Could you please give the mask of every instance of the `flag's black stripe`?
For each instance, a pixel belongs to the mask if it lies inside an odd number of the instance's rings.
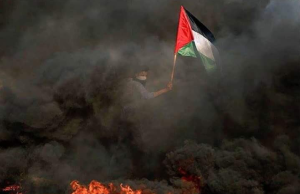
[[[196,31],[197,32],[205,37],[211,42],[213,43],[215,41],[215,37],[214,36],[208,28],[204,25],[195,17],[188,11],[185,8],[185,10],[190,21],[191,26],[192,30]]]

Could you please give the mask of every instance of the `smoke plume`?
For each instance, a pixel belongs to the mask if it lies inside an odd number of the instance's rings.
[[[8,180],[22,185],[26,193],[66,193],[70,182],[75,179],[87,185],[93,179],[104,182],[126,183],[138,188],[145,186],[156,193],[180,193],[187,191],[206,193],[299,193],[300,143],[299,127],[300,105],[299,55],[300,3],[296,0],[281,1],[277,0],[192,0],[188,1],[126,0],[115,2],[107,0],[53,0],[11,1],[0,1],[0,186]],[[132,74],[131,69],[136,64],[150,66],[149,77],[146,87],[149,91],[156,91],[167,86],[172,69],[173,51],[180,5],[184,6],[209,28],[216,37],[216,46],[220,52],[221,62],[218,74],[207,76],[200,64],[194,64],[187,58],[179,58],[176,65],[174,89],[165,95],[141,103],[135,112],[124,119],[122,97],[124,93],[123,82]]]

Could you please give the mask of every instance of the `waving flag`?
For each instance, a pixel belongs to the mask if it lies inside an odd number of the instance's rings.
[[[177,37],[175,47],[175,54],[179,54],[183,56],[187,56],[191,57],[200,58],[206,70],[209,72],[213,71],[216,67],[216,60],[218,56],[218,51],[213,44],[215,40],[214,35],[196,18],[182,6],[181,7],[178,28]]]

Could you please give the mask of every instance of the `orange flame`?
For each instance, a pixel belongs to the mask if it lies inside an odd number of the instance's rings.
[[[106,186],[103,184],[94,180],[92,181],[91,182],[87,187],[79,184],[79,182],[75,180],[70,183],[70,185],[73,190],[72,194],[140,194],[143,192],[140,190],[133,190],[130,186],[126,185],[124,186],[121,184],[120,183],[119,189],[111,183],[107,186]]]
[[[178,169],[178,170],[181,175],[182,175],[181,179],[183,182],[192,183],[193,185],[194,186],[187,191],[182,193],[185,193],[183,194],[196,193],[201,193],[201,177],[193,175],[189,175],[186,171],[181,168]]]
[[[2,190],[2,191],[7,192],[19,194],[23,194],[20,192],[21,186],[17,185],[11,185],[9,186],[8,186],[3,189]]]

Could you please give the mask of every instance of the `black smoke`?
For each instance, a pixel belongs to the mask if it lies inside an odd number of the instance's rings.
[[[146,185],[183,190],[177,166],[184,168],[186,159],[193,158],[188,174],[201,177],[202,193],[297,193],[299,189],[299,115],[299,93],[300,89],[299,72],[299,2],[294,0],[285,1],[273,0],[228,0],[152,1],[128,0],[115,2],[107,0],[91,1],[70,0],[64,1],[55,0],[11,1],[5,0],[0,2],[0,104],[0,181],[13,180],[21,183],[29,193],[65,193],[70,181],[76,179],[86,184],[94,178],[99,181],[149,179]],[[187,58],[179,58],[176,68],[174,90],[156,99],[145,102],[126,121],[122,111],[122,83],[128,76],[130,67],[135,64],[147,64],[150,68],[149,80],[146,88],[155,91],[165,87],[170,78],[179,7],[184,6],[208,27],[216,35],[216,43],[221,55],[221,66],[219,74],[207,76],[199,64],[194,64]],[[184,148],[173,150],[187,140],[193,140],[196,144],[184,144]],[[168,180],[164,183],[152,182],[155,180]],[[165,159],[167,166],[161,164]]]
[[[186,142],[184,146],[172,152],[168,153],[165,162],[169,173],[173,178],[171,179],[175,186],[180,188],[184,186],[180,180],[183,175],[181,172],[198,177],[202,177],[199,181],[201,185],[201,189],[203,193],[298,193],[300,188],[299,175],[300,157],[291,152],[287,144],[290,140],[285,136],[281,136],[276,139],[271,149],[264,147],[256,140],[235,139],[234,141],[225,141],[218,149],[204,144],[197,144],[193,142]],[[181,171],[178,170],[180,167]]]

